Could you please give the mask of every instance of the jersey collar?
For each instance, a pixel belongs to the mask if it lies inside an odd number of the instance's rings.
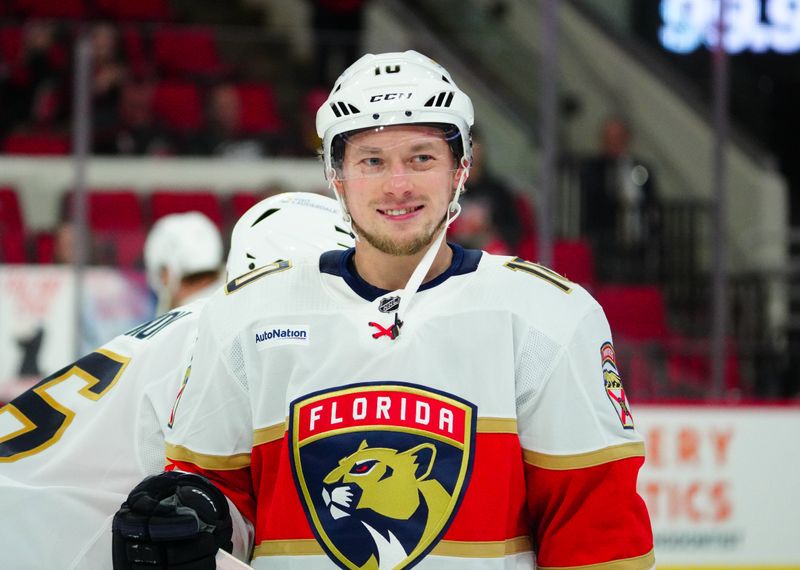
[[[354,292],[364,299],[370,302],[390,292],[390,291],[371,285],[357,273],[353,262],[354,248],[343,251],[329,251],[322,254],[319,264],[320,272],[341,277]],[[457,244],[447,243],[453,253],[451,264],[444,272],[432,280],[420,286],[419,291],[423,291],[438,286],[452,276],[467,274],[476,270],[480,261],[483,252],[479,250],[466,249]]]

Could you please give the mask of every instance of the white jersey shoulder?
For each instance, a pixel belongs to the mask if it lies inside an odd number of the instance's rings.
[[[129,491],[148,474],[160,472],[164,465],[164,431],[196,334],[197,317],[205,299],[174,310],[123,334],[53,374],[0,409],[0,512],[21,514],[0,517],[0,561],[12,560],[22,568],[64,567],[89,545],[103,538],[102,531]],[[14,540],[22,534],[25,540]]]
[[[600,308],[592,296],[581,286],[569,280],[545,266],[514,257],[493,255],[484,253],[476,273],[473,285],[465,290],[461,302],[480,302],[487,306],[507,310],[528,325],[544,332],[558,342],[567,342],[578,324],[586,315]]]

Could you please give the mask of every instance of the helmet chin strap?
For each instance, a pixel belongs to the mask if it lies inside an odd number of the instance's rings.
[[[348,210],[345,202],[336,188],[334,183],[337,179],[336,170],[331,166],[326,172],[326,176],[329,188],[334,195],[341,209],[343,220],[349,230],[355,237],[355,241],[360,241],[360,237],[353,226],[351,217]]]
[[[377,310],[382,299],[393,296],[399,297],[399,301],[395,315],[394,331],[393,340],[397,338],[403,323],[403,315],[407,314],[412,299],[417,292],[432,265],[446,234],[449,225],[460,215],[461,207],[458,202],[468,175],[470,165],[468,159],[462,158],[460,163],[461,171],[453,197],[447,208],[446,216],[438,235],[432,242],[410,277],[404,288],[396,290],[373,301],[373,306]]]

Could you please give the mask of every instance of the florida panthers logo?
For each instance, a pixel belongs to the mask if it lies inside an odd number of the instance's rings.
[[[624,429],[633,429],[634,425],[630,408],[617,366],[615,351],[611,342],[605,342],[601,347],[601,354],[603,377],[605,389],[608,397]]]
[[[411,567],[429,552],[440,539],[454,516],[467,485],[472,461],[476,414],[474,406],[457,398],[412,385],[380,383],[359,385],[309,396],[293,403],[290,418],[293,472],[310,524],[323,548],[340,567],[354,569],[379,570]]]

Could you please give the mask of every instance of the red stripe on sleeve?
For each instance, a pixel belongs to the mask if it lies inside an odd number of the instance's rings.
[[[204,469],[194,464],[186,462],[169,459],[166,470],[170,471],[175,470],[198,474],[204,476],[217,486],[234,504],[242,515],[250,521],[255,521],[255,501],[252,494],[250,480],[250,469],[246,467],[230,470],[214,470]]]
[[[643,457],[632,457],[588,468],[568,470],[549,470],[525,464],[528,493],[528,505],[535,524],[535,539],[538,566],[549,567],[581,566],[640,556],[648,553],[653,547],[653,539],[649,516],[644,502],[636,491],[637,474],[644,461]]]

